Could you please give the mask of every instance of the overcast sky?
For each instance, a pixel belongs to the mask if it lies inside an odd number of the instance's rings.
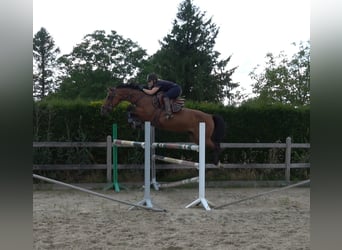
[[[222,59],[232,55],[228,68],[239,67],[233,75],[233,80],[240,83],[240,86],[246,89],[245,93],[250,93],[252,81],[248,75],[256,65],[264,63],[266,53],[271,52],[277,56],[282,49],[289,56],[295,52],[294,47],[290,43],[310,40],[310,0],[193,0],[193,2],[202,12],[206,12],[206,18],[212,17],[212,22],[220,28],[214,49],[221,53]],[[73,47],[81,42],[84,36],[98,30],[104,30],[108,33],[113,30],[125,38],[129,38],[141,46],[150,55],[154,54],[160,47],[159,42],[171,31],[178,8],[182,0],[69,0],[33,0],[33,36],[42,27],[46,28],[63,54],[71,53]]]

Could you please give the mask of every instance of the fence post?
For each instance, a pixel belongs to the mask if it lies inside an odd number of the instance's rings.
[[[106,145],[106,156],[107,174],[107,182],[110,183],[112,182],[112,139],[110,135],[107,136]]]
[[[288,137],[286,139],[286,144],[285,161],[286,168],[285,171],[285,178],[287,182],[290,182],[290,177],[291,161],[291,139],[292,138]]]

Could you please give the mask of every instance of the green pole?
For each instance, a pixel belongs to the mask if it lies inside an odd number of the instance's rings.
[[[121,191],[120,190],[119,184],[118,181],[118,156],[117,158],[118,153],[118,149],[116,145],[113,145],[112,149],[113,151],[113,180],[114,190],[117,192]],[[114,139],[117,139],[117,124],[113,124],[112,137],[114,142]]]

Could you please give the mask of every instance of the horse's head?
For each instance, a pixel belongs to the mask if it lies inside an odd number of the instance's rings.
[[[122,101],[127,101],[131,103],[136,104],[141,98],[142,97],[146,95],[141,89],[139,85],[133,84],[122,84],[114,88],[110,88],[108,89],[108,93],[105,101],[101,109],[102,116],[107,114],[117,105]]]
[[[108,115],[108,114],[121,100],[119,95],[116,95],[116,88],[109,88],[108,91],[108,93],[103,105],[102,104],[101,110],[101,114],[104,115]]]

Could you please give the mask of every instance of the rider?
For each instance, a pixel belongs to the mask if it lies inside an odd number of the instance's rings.
[[[170,103],[170,99],[174,99],[178,98],[181,94],[182,91],[180,86],[174,82],[158,79],[158,76],[154,73],[152,73],[147,76],[147,80],[149,89],[143,89],[143,90],[146,94],[153,95],[159,91],[163,91],[163,99],[165,106],[166,115],[167,119],[173,118],[172,117],[172,115]]]

